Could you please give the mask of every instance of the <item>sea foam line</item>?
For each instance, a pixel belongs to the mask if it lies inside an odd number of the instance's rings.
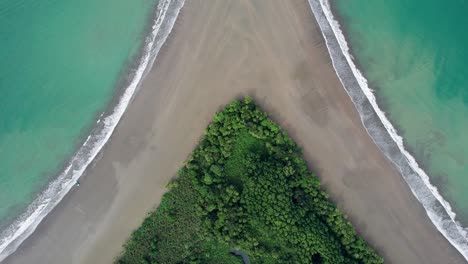
[[[171,31],[179,13],[184,4],[184,0],[160,0],[156,9],[155,20],[150,33],[146,39],[139,65],[133,73],[131,81],[120,97],[114,108],[106,114],[102,114],[91,134],[85,141],[72,158],[62,173],[53,181],[48,186],[33,202],[22,215],[17,218],[13,223],[0,233],[0,262],[16,250],[21,243],[30,235],[31,235],[39,224],[44,218],[65,196],[72,188],[109,139],[133,97],[146,73],[150,70],[158,53]]]
[[[353,102],[368,133],[379,148],[385,155],[399,170],[402,176],[409,186],[415,196],[424,207],[429,217],[436,227],[459,252],[468,260],[468,230],[462,227],[460,223],[456,221],[456,215],[449,204],[440,194],[435,186],[431,184],[428,175],[420,167],[413,156],[405,149],[402,138],[378,105],[373,91],[369,88],[367,80],[355,65],[346,40],[338,22],[333,16],[328,0],[308,0],[313,13],[321,29],[335,70],[343,86]]]

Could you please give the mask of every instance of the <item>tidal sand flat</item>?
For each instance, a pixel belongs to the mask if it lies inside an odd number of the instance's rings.
[[[156,62],[100,156],[86,173],[79,188],[73,190],[39,226],[37,230],[5,263],[109,263],[117,257],[130,233],[140,225],[146,214],[156,206],[165,190],[164,186],[177,172],[189,154],[193,150],[214,113],[237,96],[250,95],[277,121],[304,150],[304,156],[319,177],[332,199],[348,215],[360,234],[390,263],[464,263],[463,258],[435,228],[395,168],[383,155],[368,135],[353,105],[335,73],[320,30],[306,1],[244,1],[187,1],[169,38],[157,57]]]

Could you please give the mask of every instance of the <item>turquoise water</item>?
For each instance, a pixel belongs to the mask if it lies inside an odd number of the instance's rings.
[[[385,109],[389,118],[404,138],[407,147],[430,176],[432,182],[450,203],[457,214],[457,218],[466,226],[468,222],[468,150],[468,65],[468,35],[464,31],[464,26],[468,24],[466,13],[468,2],[457,0],[442,1],[430,0],[381,0],[377,1],[359,0],[333,0],[335,13],[340,16],[342,26],[347,33],[347,40],[353,50],[354,55],[380,102],[381,107]]]
[[[4,226],[26,208],[29,204],[53,177],[57,175],[94,125],[100,113],[106,108],[129,65],[137,55],[143,41],[146,28],[155,6],[156,0],[23,0],[0,0],[0,213],[0,227]]]

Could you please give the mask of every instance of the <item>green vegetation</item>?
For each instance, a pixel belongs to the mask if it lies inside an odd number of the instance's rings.
[[[252,263],[383,263],[383,259],[358,236],[353,227],[319,187],[319,180],[308,169],[295,143],[247,97],[244,101],[235,100],[221,112],[217,113],[206,131],[206,135],[179,173],[179,177],[169,184],[170,191],[165,194],[158,209],[149,215],[140,228],[136,230],[125,246],[125,250],[118,263],[241,263],[241,259],[229,254],[229,248],[237,248],[247,253]]]

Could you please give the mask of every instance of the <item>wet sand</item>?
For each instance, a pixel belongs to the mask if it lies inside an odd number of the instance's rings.
[[[216,1],[187,0],[174,29],[161,51],[152,70],[146,78],[139,92],[129,107],[111,139],[82,180],[80,188],[76,188],[45,219],[38,228],[5,263],[109,263],[117,257],[123,244],[133,230],[139,226],[147,213],[156,207],[165,190],[164,186],[176,173],[202,136],[215,111],[219,110],[237,96],[250,95],[291,135],[304,150],[304,155],[310,166],[318,175],[331,197],[349,216],[361,235],[382,254],[388,263],[465,263],[463,258],[436,229],[397,171],[383,155],[367,134],[352,103],[335,74],[322,36],[307,1],[258,0]]]

